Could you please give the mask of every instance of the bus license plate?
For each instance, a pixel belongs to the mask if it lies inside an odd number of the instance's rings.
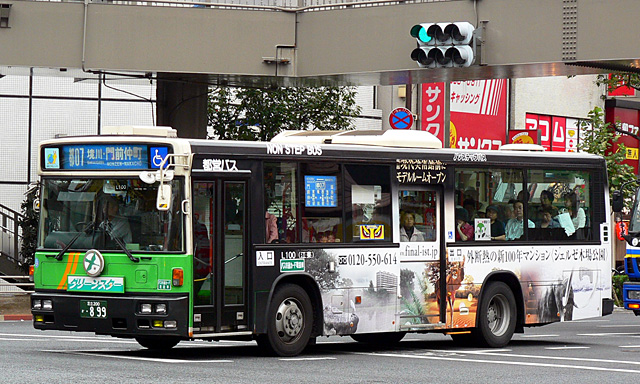
[[[85,300],[80,300],[80,318],[107,318],[107,301]]]

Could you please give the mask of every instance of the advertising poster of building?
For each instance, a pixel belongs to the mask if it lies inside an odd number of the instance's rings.
[[[449,147],[467,149],[495,150],[505,143],[507,122],[507,79],[496,79],[492,80],[482,80],[451,82],[449,96],[445,95],[444,83],[430,83],[422,85],[421,129],[431,132],[444,142],[444,97],[449,97],[450,111]]]
[[[614,99],[606,101],[605,108],[605,121],[612,124],[618,123],[621,130],[630,133],[628,134],[622,134],[619,142],[624,144],[627,148],[627,158],[623,163],[630,165],[634,168],[634,173],[638,174],[638,151],[639,141],[629,134],[639,135],[640,122],[640,110],[631,108],[627,108],[619,106],[620,101]],[[614,151],[618,147],[617,143],[614,143]]]
[[[536,143],[542,145],[547,151],[566,152],[578,152],[578,147],[580,134],[579,119],[561,116],[554,116],[531,113],[527,113],[525,119],[525,129],[519,132],[535,132],[540,134],[540,142]],[[524,138],[521,135],[517,137]]]

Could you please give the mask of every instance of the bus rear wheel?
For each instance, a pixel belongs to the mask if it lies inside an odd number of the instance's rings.
[[[313,317],[313,312],[310,298],[304,289],[297,285],[291,284],[285,284],[277,289],[273,296],[268,310],[267,335],[257,339],[261,346],[266,347],[268,351],[283,357],[299,355],[309,343],[312,329]]]
[[[179,343],[180,339],[175,337],[138,337],[134,339],[143,347],[151,350],[164,351],[171,349]]]
[[[478,316],[478,328],[473,332],[480,344],[489,347],[502,347],[508,344],[515,330],[517,316],[515,298],[510,288],[504,282],[491,282],[482,296]]]

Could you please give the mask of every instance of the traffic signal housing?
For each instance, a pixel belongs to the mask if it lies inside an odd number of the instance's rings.
[[[417,43],[417,47],[411,53],[412,60],[416,61],[420,67],[425,68],[452,67],[468,67],[473,64],[475,57],[475,52],[472,45],[474,32],[476,28],[468,22],[455,22],[451,23],[425,23],[414,25],[410,31],[410,35],[416,39]]]

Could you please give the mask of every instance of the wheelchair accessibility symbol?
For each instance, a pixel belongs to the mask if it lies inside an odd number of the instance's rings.
[[[150,149],[151,163],[151,168],[155,169],[159,169],[163,161],[166,157],[168,154],[168,148],[166,147],[151,147]]]

